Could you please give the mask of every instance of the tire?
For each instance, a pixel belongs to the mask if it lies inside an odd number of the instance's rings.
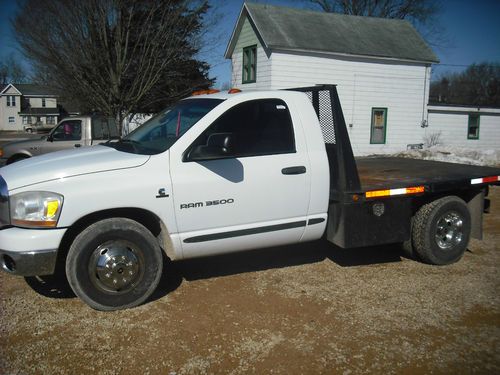
[[[142,303],[151,295],[158,285],[162,273],[163,261],[162,251],[157,241],[150,231],[136,221],[125,218],[112,218],[99,221],[89,226],[76,237],[69,250],[66,261],[66,275],[71,288],[78,297],[91,307],[97,310],[110,311],[134,307]]]
[[[434,201],[422,206],[414,216],[412,224],[412,247],[417,256],[426,263],[437,265],[444,265],[453,263],[459,260],[463,255],[469,243],[471,228],[471,218],[470,213],[466,204],[462,199],[454,196],[448,196]]]

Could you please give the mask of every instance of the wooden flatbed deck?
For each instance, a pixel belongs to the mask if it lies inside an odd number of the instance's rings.
[[[356,159],[356,162],[362,189],[364,191],[399,188],[424,185],[431,191],[438,191],[451,185],[458,187],[462,186],[466,187],[470,187],[471,179],[492,176],[500,176],[500,168],[487,167],[444,162],[404,158],[386,157],[361,157]]]

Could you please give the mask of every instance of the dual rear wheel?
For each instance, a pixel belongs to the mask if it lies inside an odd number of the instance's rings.
[[[469,243],[471,230],[471,216],[466,203],[461,199],[455,196],[448,196],[436,200],[422,206],[416,213],[412,220],[411,231],[411,238],[403,246],[406,254],[413,258],[417,258],[429,264],[442,265],[450,264],[459,260],[463,255],[466,250]]]

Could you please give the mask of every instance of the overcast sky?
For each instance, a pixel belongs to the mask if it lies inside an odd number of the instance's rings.
[[[470,64],[486,61],[500,63],[500,0],[441,0],[443,10],[440,20],[447,35],[447,48],[434,48],[434,51],[440,60],[440,64],[433,66],[433,78],[437,77],[441,73],[450,70],[461,70]],[[202,56],[209,62],[212,67],[210,74],[217,79],[216,87],[230,80],[230,62],[224,59],[224,53],[244,0],[213,0],[218,6],[221,18],[210,34],[211,38],[210,46]],[[7,55],[13,54],[19,59],[23,59],[17,51],[15,41],[9,20],[15,16],[18,9],[17,2],[13,0],[0,0],[0,59],[5,59]],[[302,7],[307,3],[299,0],[260,0],[255,2],[296,7]]]

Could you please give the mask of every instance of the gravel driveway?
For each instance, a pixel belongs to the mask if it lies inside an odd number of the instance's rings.
[[[463,259],[455,265],[441,267],[425,265],[401,257],[398,247],[385,247],[344,250],[319,242],[169,264],[159,289],[150,303],[131,310],[107,313],[94,311],[72,296],[63,280],[27,280],[0,274],[0,374],[206,374],[274,373],[289,374],[371,374],[375,373],[496,374],[500,373],[500,188],[491,190],[492,214],[485,217],[485,237],[483,241],[473,241]]]

